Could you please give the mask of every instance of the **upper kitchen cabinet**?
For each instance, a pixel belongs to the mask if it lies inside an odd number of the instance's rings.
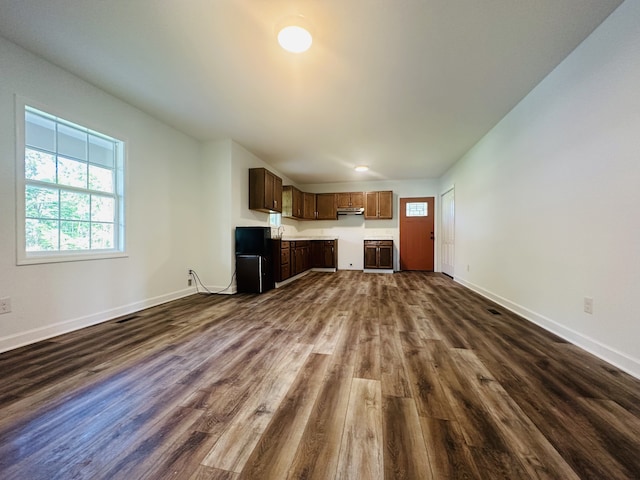
[[[305,194],[295,187],[288,185],[283,187],[283,206],[282,213],[284,217],[298,218],[300,219],[304,218],[304,196]]]
[[[282,202],[283,192],[282,179],[264,168],[253,168],[249,170],[249,209],[256,210],[268,213],[282,213]]]
[[[316,194],[303,192],[302,194],[303,198],[303,219],[308,220],[312,220],[316,219]]]
[[[365,219],[393,219],[393,191],[378,191],[376,192],[366,192],[365,197],[365,210],[364,215]]]
[[[337,201],[337,208],[347,208],[351,207],[358,208],[364,208],[364,196],[363,192],[345,192],[341,193],[336,193]]]
[[[336,199],[337,195],[332,193],[325,193],[321,194],[316,194],[316,220],[335,220],[338,218],[337,214],[337,210]]]

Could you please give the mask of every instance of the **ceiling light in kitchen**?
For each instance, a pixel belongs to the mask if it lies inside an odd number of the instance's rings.
[[[360,165],[355,167],[355,171],[360,172],[364,172],[369,170],[369,167],[364,165]]]
[[[313,40],[306,21],[303,16],[293,16],[283,21],[277,35],[278,41],[281,47],[286,50],[293,53],[301,53],[307,51],[311,46]]]

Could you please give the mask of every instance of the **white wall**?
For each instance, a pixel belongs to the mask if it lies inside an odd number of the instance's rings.
[[[201,189],[192,187],[199,182],[200,150],[197,142],[72,75],[33,55],[0,37],[0,190],[0,297],[11,297],[13,312],[0,316],[0,351],[176,298],[187,293],[187,268],[199,260],[201,248],[200,213]],[[127,258],[16,266],[15,118],[14,94],[67,113],[69,119],[120,138],[127,142]]]
[[[247,209],[249,197],[248,168],[266,168],[282,178],[285,184],[291,184],[290,180],[278,171],[232,140],[205,143],[202,150],[202,188],[204,201],[203,236],[204,253],[200,268],[194,267],[206,286],[212,291],[220,291],[231,285],[224,293],[234,293],[236,288],[232,278],[235,267],[235,226],[269,226],[269,214]],[[295,223],[284,221],[287,233],[293,234],[297,231]]]
[[[298,221],[298,235],[327,236],[334,236],[338,238],[338,269],[362,270],[364,266],[363,251],[363,240],[368,237],[375,236],[392,236],[394,240],[394,269],[399,271],[399,199],[410,197],[435,197],[436,203],[436,214],[439,207],[439,184],[437,180],[413,180],[409,181],[384,181],[307,185],[300,186],[301,190],[316,193],[346,192],[355,191],[377,191],[392,190],[394,202],[393,209],[393,220],[365,220],[363,216],[340,216],[338,221]]]
[[[443,186],[455,184],[456,206],[455,276],[457,280],[489,296],[538,323],[636,375],[640,375],[640,257],[640,67],[640,2],[627,1],[586,40],[440,180]],[[593,297],[593,315],[583,313],[583,297]]]

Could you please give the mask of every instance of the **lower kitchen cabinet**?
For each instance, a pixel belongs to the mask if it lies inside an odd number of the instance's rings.
[[[382,269],[393,270],[393,240],[364,240],[364,269]]]
[[[337,240],[314,240],[311,244],[311,264],[312,268],[337,268]]]
[[[291,241],[291,275],[293,276],[303,272],[310,268],[311,256],[311,246],[310,241]]]
[[[287,240],[273,239],[274,277],[276,282],[281,282],[312,268],[337,268],[338,261],[337,240]]]

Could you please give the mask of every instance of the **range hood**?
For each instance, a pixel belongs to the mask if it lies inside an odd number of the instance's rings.
[[[337,209],[338,216],[339,215],[361,215],[365,212],[363,207],[341,207]]]

